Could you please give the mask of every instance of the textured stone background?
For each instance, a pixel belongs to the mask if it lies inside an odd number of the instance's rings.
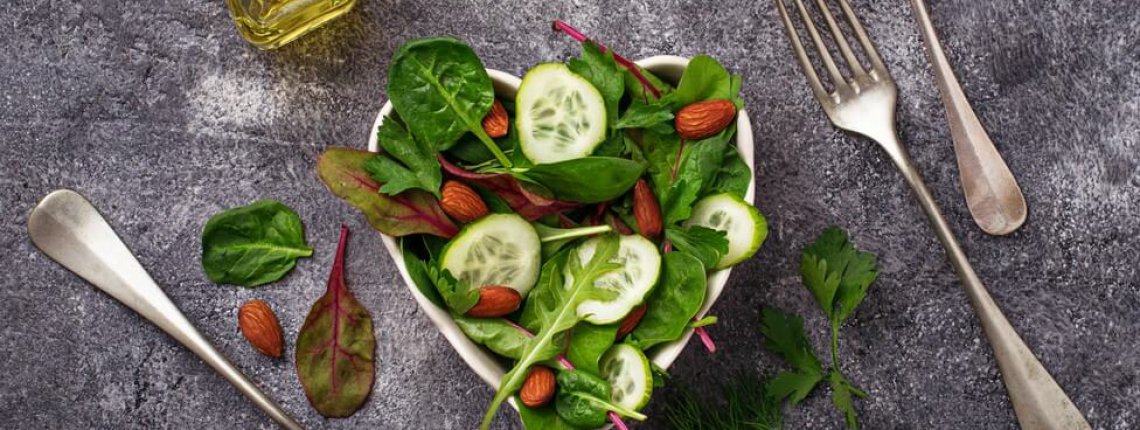
[[[632,58],[658,54],[711,54],[745,77],[745,95],[757,135],[758,206],[768,215],[772,234],[759,256],[740,266],[715,312],[723,321],[711,330],[722,350],[712,357],[692,346],[672,368],[675,380],[707,392],[740,368],[771,374],[782,366],[759,346],[758,309],[769,304],[805,314],[818,346],[824,345],[824,322],[797,278],[798,252],[830,223],[844,226],[860,246],[880,254],[881,276],[840,340],[845,372],[871,394],[857,406],[866,429],[1005,429],[1017,427],[989,348],[949,265],[906,187],[880,150],[867,141],[839,133],[827,123],[794,63],[771,1],[664,2],[364,0],[345,18],[276,52],[259,52],[238,38],[221,1],[89,2],[26,0],[7,5],[0,29],[0,152],[4,172],[0,181],[0,318],[0,428],[272,428],[266,418],[196,358],[128,310],[37,253],[25,235],[26,212],[48,191],[65,186],[81,191],[99,207],[167,293],[216,346],[309,427],[472,428],[492,395],[418,311],[375,235],[354,211],[331,196],[315,177],[314,158],[328,145],[362,146],[384,97],[387,62],[396,47],[408,38],[448,33],[467,39],[488,66],[520,74],[537,62],[566,59],[577,45],[547,28],[551,18],[565,19]],[[1140,15],[1129,0],[932,1],[932,13],[967,92],[1025,190],[1031,211],[1025,228],[1008,238],[987,237],[974,226],[964,205],[944,114],[906,1],[855,1],[900,86],[900,131],[976,267],[1015,326],[1097,429],[1140,428],[1140,290],[1137,213],[1140,209]],[[351,419],[323,420],[307,405],[289,359],[275,361],[255,354],[235,330],[237,305],[250,298],[264,298],[277,308],[290,344],[311,302],[321,295],[340,222],[353,227],[348,273],[350,285],[377,320],[379,376],[371,400]],[[277,198],[299,211],[316,254],[280,282],[254,291],[207,282],[199,266],[199,232],[210,214],[260,198]],[[789,428],[839,428],[841,420],[823,391],[785,413]],[[515,429],[515,417],[502,413],[498,424]],[[660,416],[660,399],[647,412]],[[663,428],[661,420],[641,427]]]

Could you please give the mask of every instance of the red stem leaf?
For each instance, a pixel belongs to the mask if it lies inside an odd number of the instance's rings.
[[[534,221],[547,215],[560,212],[580,206],[576,203],[557,200],[534,193],[509,174],[505,173],[489,174],[477,173],[469,171],[452,163],[442,156],[438,156],[440,163],[446,173],[466,183],[478,186],[494,193],[504,200],[516,213],[530,221]]]
[[[650,92],[655,98],[660,98],[661,94],[659,90],[643,75],[640,68],[631,61],[619,55],[615,52],[613,55],[616,62],[630,71],[646,90]],[[580,42],[584,42],[588,40],[596,45],[603,53],[607,51],[607,47],[600,43],[587,37],[576,29],[561,20],[554,20],[553,25],[554,31],[560,31],[568,35],[572,38]]]

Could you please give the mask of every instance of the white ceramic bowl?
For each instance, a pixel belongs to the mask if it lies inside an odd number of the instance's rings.
[[[384,243],[409,290],[421,308],[464,360],[487,384],[497,388],[501,379],[509,369],[503,367],[493,354],[467,338],[450,317],[447,311],[439,308],[419,292],[408,273],[396,238],[382,234]],[[674,56],[655,56],[635,62],[664,80],[676,83],[680,78],[690,59]],[[754,170],[754,152],[752,127],[746,110],[741,110],[737,117],[736,145],[747,165]],[[649,358],[661,368],[668,368],[675,360],[688,343],[693,333],[689,328],[679,340],[657,347]],[[521,82],[520,78],[498,70],[487,69],[498,97],[513,99]],[[708,279],[708,296],[697,317],[703,317],[722,292],[731,272],[731,268],[711,273]],[[378,150],[376,130],[392,110],[391,102],[387,102],[380,111],[370,132],[369,150],[374,152]],[[744,198],[754,204],[755,181],[754,176]]]

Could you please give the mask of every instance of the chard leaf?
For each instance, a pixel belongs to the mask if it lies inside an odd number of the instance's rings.
[[[312,249],[305,243],[303,228],[300,218],[291,209],[279,202],[270,200],[260,200],[246,206],[231,209],[215,215],[206,223],[202,235],[202,266],[209,279],[214,282],[253,287],[279,280],[292,270],[298,258],[312,256]]]
[[[514,212],[530,221],[534,221],[545,216],[577,207],[577,203],[556,200],[548,196],[535,191],[531,185],[522,183],[509,173],[478,173],[472,172],[455,165],[441,157],[439,160],[444,170],[449,174],[471,185],[477,186],[495,194],[508,204]]]
[[[393,196],[409,189],[420,189],[428,192],[441,199],[440,190],[442,176],[435,149],[414,138],[396,118],[388,117],[378,129],[378,142],[384,153],[370,159],[364,165],[364,169],[378,182],[384,184],[378,189],[382,193]]]
[[[296,344],[295,362],[299,379],[309,401],[320,414],[326,417],[348,417],[360,408],[371,391],[374,379],[374,362],[375,342],[372,319],[369,313],[351,294],[344,281],[344,253],[348,235],[347,227],[342,226],[336,254],[325,294],[313,304],[300,330]]]
[[[691,255],[681,252],[673,252],[664,255],[663,260],[664,271],[660,281],[647,300],[647,310],[637,327],[630,333],[628,342],[642,350],[680,338],[704,302],[707,289],[707,280],[704,267],[701,262]]]
[[[458,233],[458,229],[440,208],[436,199],[428,193],[417,190],[409,190],[398,196],[388,196],[378,192],[382,184],[375,181],[363,168],[364,164],[376,155],[367,151],[338,147],[332,147],[325,150],[318,160],[318,175],[332,193],[363,212],[372,226],[380,232],[397,237],[420,233],[443,237],[451,237]]]

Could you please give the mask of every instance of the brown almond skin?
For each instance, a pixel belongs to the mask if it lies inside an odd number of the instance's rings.
[[[509,117],[507,112],[499,100],[495,99],[491,108],[487,115],[483,118],[482,123],[483,128],[487,135],[493,138],[497,138],[505,136],[508,132],[509,128]]]
[[[491,285],[479,288],[479,299],[476,305],[467,311],[468,316],[483,318],[501,317],[511,313],[518,309],[522,299],[520,294],[512,288],[504,286]]]
[[[283,351],[283,339],[282,332],[279,322],[274,313],[267,303],[261,300],[255,299],[247,302],[240,307],[238,316],[239,328],[244,336],[256,350],[265,355],[276,358],[280,358]]]
[[[519,396],[522,403],[528,407],[535,408],[540,407],[550,402],[555,393],[557,385],[554,372],[546,366],[537,365],[532,367],[519,392]]]
[[[716,99],[690,104],[680,109],[675,116],[675,127],[679,135],[686,140],[698,140],[713,136],[725,129],[732,121],[736,113],[736,107],[730,100]]]
[[[489,211],[485,203],[475,190],[460,182],[452,180],[445,182],[442,188],[442,197],[440,204],[441,208],[450,216],[458,221],[466,223],[474,221],[488,214]]]
[[[643,304],[637,307],[636,307],[624,318],[619,326],[616,339],[621,339],[623,338],[634,330],[647,312],[647,304]]]
[[[659,204],[655,196],[648,183],[645,179],[639,179],[635,185],[633,195],[633,212],[637,227],[642,236],[648,239],[653,240],[657,238],[661,233],[663,226],[662,216]]]

